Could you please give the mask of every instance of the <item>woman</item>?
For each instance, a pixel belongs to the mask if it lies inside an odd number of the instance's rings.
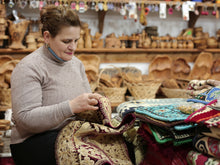
[[[46,6],[41,12],[42,33],[45,41],[45,45],[23,58],[13,71],[11,82],[12,108],[13,114],[13,121],[16,125],[12,128],[11,145],[11,152],[14,160],[17,165],[55,165],[56,163],[54,152],[54,145],[58,132],[69,122],[74,119],[74,114],[82,112],[86,110],[96,110],[98,109],[97,105],[100,95],[91,93],[90,87],[86,76],[83,64],[73,55],[77,47],[77,43],[80,37],[81,24],[78,16],[71,9],[61,6]]]

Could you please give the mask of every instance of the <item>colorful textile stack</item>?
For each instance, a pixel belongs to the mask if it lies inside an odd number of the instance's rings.
[[[220,86],[210,87],[202,89],[202,91],[198,92],[192,99],[188,99],[188,101],[195,102],[199,102],[204,104],[205,105],[188,116],[188,118],[184,120],[187,123],[195,124],[197,125],[196,130],[196,134],[194,138],[193,139],[193,145],[194,149],[189,152],[187,156],[187,158],[188,164],[192,165],[211,164],[220,165],[220,134],[219,136],[220,128],[220,121],[219,100],[218,100],[220,96]]]
[[[187,165],[186,156],[188,152],[192,147],[192,140],[195,135],[195,126],[190,124],[186,124],[184,120],[190,115],[182,112],[177,108],[182,105],[186,105],[191,104],[185,99],[180,98],[176,99],[174,98],[172,99],[148,99],[140,100],[125,102],[119,105],[116,110],[122,118],[126,115],[130,113],[134,114],[139,122],[139,128],[137,132],[138,136],[141,136],[144,140],[146,145],[145,150],[145,155],[139,164],[146,165],[154,164],[161,165],[159,164]],[[166,156],[170,154],[171,156]],[[175,158],[172,156],[175,155]],[[187,146],[187,148],[184,147]]]

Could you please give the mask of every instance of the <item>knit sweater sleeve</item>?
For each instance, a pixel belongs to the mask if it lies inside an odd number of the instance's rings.
[[[11,86],[12,86],[11,90],[12,98],[12,102],[13,116],[15,123],[19,129],[24,130],[31,133],[39,133],[56,127],[67,118],[73,115],[70,108],[68,100],[55,104],[44,106],[42,104],[42,88],[38,73],[34,69],[29,67],[29,69],[27,65],[22,66],[22,63],[20,66],[15,68],[12,75]]]

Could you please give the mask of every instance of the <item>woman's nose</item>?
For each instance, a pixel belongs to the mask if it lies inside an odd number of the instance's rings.
[[[77,49],[76,48],[76,43],[73,42],[68,45],[68,49],[73,50]]]

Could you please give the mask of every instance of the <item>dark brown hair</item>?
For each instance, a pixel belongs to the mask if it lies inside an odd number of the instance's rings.
[[[43,35],[44,31],[49,31],[52,37],[55,37],[59,32],[63,26],[77,26],[81,27],[81,23],[79,17],[71,8],[63,6],[58,6],[50,5],[43,8],[40,13],[40,19],[43,26],[42,27],[42,33]]]

